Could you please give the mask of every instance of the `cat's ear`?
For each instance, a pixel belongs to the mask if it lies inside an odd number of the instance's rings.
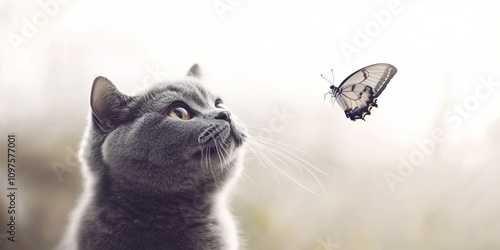
[[[103,131],[108,132],[112,130],[118,123],[118,119],[121,115],[129,97],[119,92],[115,85],[105,77],[99,76],[94,80],[91,93],[91,108],[94,120],[97,124]]]
[[[201,78],[201,72],[199,68],[199,65],[198,64],[194,64],[190,69],[187,74],[187,76],[189,76],[197,78]]]

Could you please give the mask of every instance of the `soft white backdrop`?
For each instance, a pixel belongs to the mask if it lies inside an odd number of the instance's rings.
[[[256,138],[265,137],[281,150],[287,148],[302,160],[326,173],[313,170],[319,181],[306,171],[302,172],[286,156],[278,156],[260,166],[258,155],[249,154],[248,164],[235,199],[235,212],[242,221],[242,230],[251,249],[495,249],[500,247],[500,241],[493,236],[500,233],[498,196],[500,192],[498,166],[500,102],[499,86],[493,86],[491,93],[482,87],[482,78],[500,82],[500,3],[495,1],[341,1],[157,1],[43,1],[0,1],[0,93],[1,131],[13,131],[25,138],[25,149],[43,153],[61,152],[61,156],[47,156],[46,173],[53,176],[51,162],[65,160],[66,145],[76,149],[88,109],[88,99],[91,82],[98,75],[109,77],[123,92],[131,94],[161,79],[181,77],[193,63],[200,63],[208,87],[223,96],[225,101],[238,116],[249,125]],[[330,85],[318,75],[330,76],[330,68],[334,69],[336,86],[352,72],[364,66],[380,62],[392,63],[399,71],[378,101],[379,105],[365,121],[350,122],[340,108],[323,99]],[[354,54],[347,56],[342,49],[347,44],[355,47],[367,29],[372,32]],[[28,200],[22,208],[28,218],[41,204]],[[49,245],[57,240],[61,226],[45,239],[37,239]],[[447,136],[443,141],[428,143],[437,129]],[[56,193],[69,184],[48,178]],[[278,172],[280,166],[301,185]],[[401,168],[402,161],[414,158],[410,167]],[[26,227],[36,228],[35,221],[25,219]],[[49,195],[26,187],[25,193]],[[466,107],[464,117],[459,116],[458,104]],[[483,98],[476,93],[477,88],[490,95]],[[60,216],[55,224],[64,224],[66,219]],[[59,212],[65,215],[72,201]],[[289,114],[283,121],[277,113]],[[64,142],[69,133],[74,141]],[[77,181],[79,175],[66,173]],[[280,126],[278,130],[272,124],[277,121]],[[63,201],[53,200],[54,206]],[[393,184],[386,179],[392,175]]]

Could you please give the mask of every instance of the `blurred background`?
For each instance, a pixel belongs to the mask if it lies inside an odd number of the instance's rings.
[[[193,63],[200,63],[208,89],[222,96],[227,104],[247,125],[253,137],[247,156],[244,175],[240,181],[233,200],[233,210],[238,219],[248,249],[309,249],[313,250],[356,249],[500,249],[500,142],[500,3],[495,1],[413,1],[401,0],[351,1],[274,1],[252,0],[156,1],[2,0],[0,4],[0,108],[1,152],[7,152],[7,133],[16,133],[17,181],[17,239],[15,244],[6,239],[6,226],[0,228],[0,249],[52,249],[62,236],[68,217],[82,189],[77,151],[88,118],[90,86],[94,78],[100,74],[110,79],[125,93],[132,94],[161,80],[182,77]],[[336,85],[357,69],[378,62],[392,63],[399,70],[378,101],[379,107],[364,121],[353,122],[346,118],[343,111],[322,96],[329,90],[329,83],[321,78],[320,73],[330,78],[330,68],[334,70]],[[7,154],[1,153],[0,225],[7,224]]]

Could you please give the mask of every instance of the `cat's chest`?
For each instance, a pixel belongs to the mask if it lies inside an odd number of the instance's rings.
[[[222,237],[219,230],[210,225],[198,225],[194,224],[188,225],[177,225],[177,227],[170,225],[162,225],[154,223],[134,221],[126,224],[122,223],[112,223],[94,222],[88,221],[86,227],[81,233],[79,243],[82,249],[120,249],[124,250],[131,249],[182,249],[186,250],[193,249],[227,249],[223,246],[225,241]]]
[[[116,213],[116,211],[99,209],[91,214],[87,214],[86,219],[82,220],[83,226],[79,236],[79,244],[82,249],[184,249],[227,249],[226,245],[226,241],[221,225],[210,219],[194,220],[185,220],[180,216],[172,214],[141,216],[130,214]]]

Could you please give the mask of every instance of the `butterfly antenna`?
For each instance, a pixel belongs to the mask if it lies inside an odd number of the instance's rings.
[[[334,82],[334,79],[333,68],[331,69],[332,81],[332,86]]]
[[[332,82],[326,78],[321,74],[320,76],[327,81],[333,85],[333,82]]]

